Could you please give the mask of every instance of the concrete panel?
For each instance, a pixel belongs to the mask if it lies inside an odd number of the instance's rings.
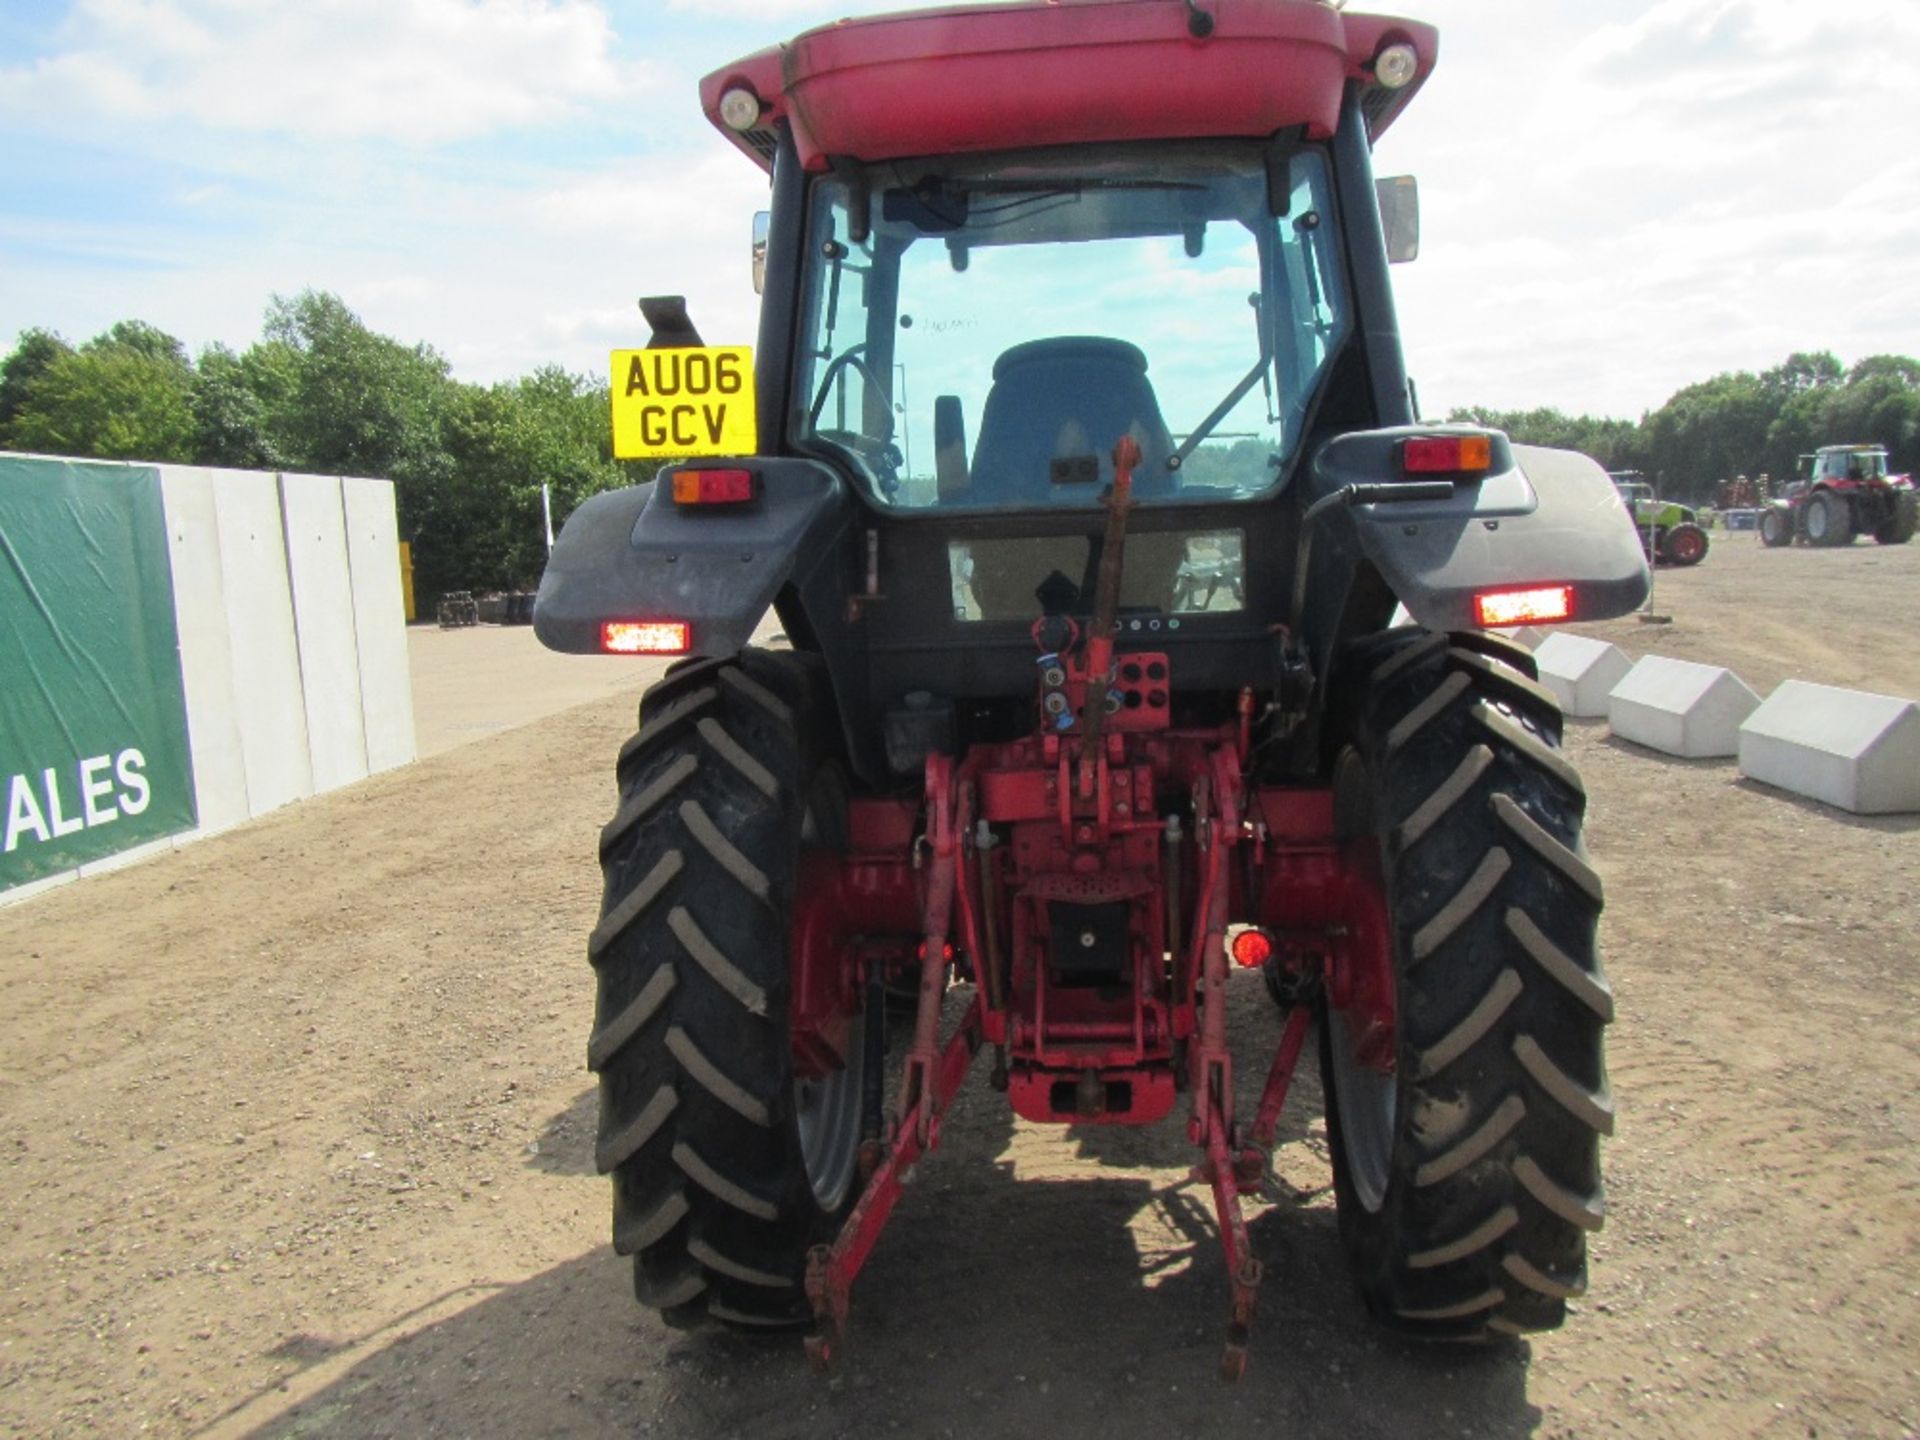
[[[277,478],[269,474],[216,471],[211,476],[218,526],[223,601],[230,649],[233,709],[243,755],[249,812],[256,816],[314,792],[306,719]]]
[[[371,774],[409,762],[417,756],[393,483],[382,480],[343,478],[341,484],[351,586],[367,764]]]
[[[78,868],[16,885],[0,891],[0,907],[20,902],[49,890],[77,881],[82,873]]]
[[[1642,658],[1612,690],[1607,711],[1611,729],[1618,736],[1669,754],[1690,758],[1729,756],[1736,754],[1740,724],[1760,705],[1760,697],[1728,669],[1651,655]]]
[[[1627,655],[1612,644],[1565,632],[1554,632],[1542,640],[1534,652],[1541,682],[1551,688],[1566,715],[1587,718],[1607,716],[1608,698],[1613,688],[1633,666]]]
[[[1782,683],[1745,722],[1739,732],[1739,767],[1748,777],[1861,814],[1920,811],[1920,705],[1911,700],[1790,680]]]
[[[1509,636],[1517,642],[1535,650],[1553,631],[1543,626],[1524,626],[1500,632]]]
[[[202,830],[219,831],[250,816],[245,761],[234,698],[232,655],[224,593],[212,471],[196,467],[161,466],[160,477],[172,569],[173,591],[199,825]]]
[[[366,777],[367,754],[341,488],[339,478],[283,473],[280,478],[288,566],[300,660],[314,788],[317,794]]]
[[[118,870],[161,854],[169,853],[176,849],[181,836],[169,836],[137,846],[104,858],[81,865],[76,872],[79,877],[86,878]],[[198,837],[208,832],[202,830],[183,833]]]

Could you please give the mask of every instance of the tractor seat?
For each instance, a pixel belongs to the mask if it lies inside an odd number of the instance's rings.
[[[1142,449],[1143,462],[1135,471],[1135,496],[1141,499],[1165,498],[1174,488],[1164,463],[1175,447],[1147,376],[1147,358],[1135,345],[1116,339],[1072,335],[1029,342],[1007,349],[995,363],[963,503],[989,506],[1085,503],[1113,481],[1112,450],[1119,437],[1130,433]],[[1053,460],[1087,456],[1098,458],[1098,482],[1056,483],[1049,472]]]

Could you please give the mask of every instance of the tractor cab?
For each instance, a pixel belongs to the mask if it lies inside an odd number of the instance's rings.
[[[1813,455],[1802,457],[1808,465],[1810,481],[1815,484],[1868,484],[1885,480],[1889,475],[1888,452],[1884,447],[1857,445],[1837,445],[1823,447]]]

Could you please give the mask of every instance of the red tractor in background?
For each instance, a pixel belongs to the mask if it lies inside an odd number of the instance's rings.
[[[1416,423],[1386,267],[1417,240],[1410,183],[1374,180],[1371,147],[1433,69],[1433,29],[1306,0],[1020,0],[839,22],[718,70],[700,88],[713,124],[772,180],[771,218],[755,239],[764,288],[757,348],[705,346],[677,299],[643,300],[654,343],[614,357],[615,434],[622,453],[681,456],[651,483],[590,498],[565,524],[540,587],[534,623],[553,649],[679,656],[616,761],[619,806],[600,838],[604,912],[587,945],[599,993],[587,1059],[601,1079],[597,1164],[613,1178],[613,1246],[632,1259],[637,1297],[672,1324],[803,1329],[814,1362],[831,1364],[847,1325],[851,1288],[978,1052],[1017,1115],[1061,1127],[1182,1123],[1218,1219],[1231,1298],[1223,1373],[1239,1375],[1261,1278],[1241,1200],[1261,1194],[1290,1077],[1310,1040],[1320,1057],[1343,1245],[1364,1301],[1388,1325],[1443,1340],[1553,1328],[1586,1283],[1586,1238],[1604,1216],[1597,1142],[1613,1125],[1601,1040],[1613,1006],[1594,939],[1602,889],[1581,842],[1585,793],[1529,654],[1494,627],[1628,614],[1650,586],[1640,543],[1603,469],[1583,455],[1517,446],[1496,430]],[[1283,1010],[1255,1106],[1238,1109],[1226,1014],[1229,988],[1260,976]],[[888,1093],[888,995],[911,995],[911,1037]],[[792,652],[747,643],[770,605]]]
[[[1807,466],[1806,477],[1788,486],[1782,498],[1768,502],[1758,522],[1761,543],[1770,548],[1784,547],[1797,539],[1816,546],[1849,545],[1858,534],[1870,534],[1880,544],[1905,544],[1914,537],[1919,500],[1910,476],[1890,474],[1886,446],[1851,444],[1821,447],[1815,454],[1799,457]]]

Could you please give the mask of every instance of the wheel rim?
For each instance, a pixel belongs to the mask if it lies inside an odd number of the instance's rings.
[[[1350,750],[1335,768],[1336,831],[1343,837],[1350,880],[1344,918],[1353,969],[1340,1005],[1327,1004],[1329,1055],[1342,1154],[1354,1197],[1367,1213],[1377,1213],[1383,1204],[1390,1177],[1398,1108],[1398,1074],[1360,1059],[1362,1044],[1382,1038],[1359,1027],[1343,1006],[1357,1002],[1357,977],[1370,968],[1391,972],[1392,938],[1371,804],[1362,765]],[[1365,1019],[1365,1007],[1354,1012]]]
[[[1355,1057],[1356,1040],[1343,1013],[1329,1009],[1331,1056],[1342,1147],[1349,1179],[1358,1202],[1368,1213],[1377,1213],[1383,1202],[1390,1172],[1397,1108],[1397,1077],[1360,1064]]]
[[[1829,517],[1825,501],[1816,500],[1809,509],[1807,517],[1807,531],[1809,539],[1819,542],[1827,537]]]
[[[796,1079],[793,1087],[796,1124],[803,1164],[815,1199],[822,1209],[833,1213],[845,1202],[857,1165],[865,1051],[857,1030],[844,1067],[818,1079]]]
[[[862,1030],[856,1023],[843,1067],[822,1077],[795,1078],[792,1088],[796,1127],[803,1167],[817,1204],[826,1212],[836,1212],[846,1200],[857,1169],[865,1057]],[[844,842],[844,835],[826,833],[831,829],[841,829],[822,783],[816,783],[802,818],[800,841],[803,848],[830,848]]]

